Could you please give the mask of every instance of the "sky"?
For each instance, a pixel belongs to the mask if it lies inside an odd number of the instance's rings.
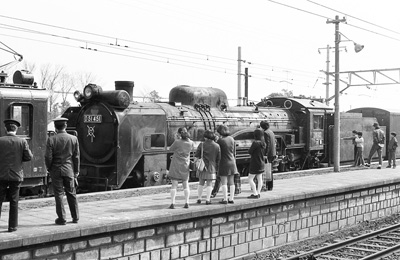
[[[261,0],[242,1],[234,0],[172,0],[168,1],[154,0],[73,0],[65,1],[43,0],[15,0],[4,2],[0,11],[0,42],[23,55],[25,62],[34,63],[38,66],[45,64],[64,66],[71,74],[81,72],[90,73],[96,77],[96,84],[107,90],[114,89],[114,81],[125,80],[135,81],[134,97],[145,96],[155,89],[166,101],[172,88],[179,85],[219,88],[226,92],[231,106],[237,104],[238,90],[238,50],[241,50],[241,74],[247,67],[249,72],[249,100],[258,101],[272,93],[287,89],[295,94],[326,98],[325,74],[329,50],[329,71],[335,71],[335,24],[326,22],[333,20],[337,14],[340,19],[345,18],[346,22],[338,23],[341,36],[339,59],[340,72],[400,68],[400,2],[396,0],[334,0],[279,0],[275,1]],[[380,85],[371,87],[362,86],[350,87],[340,95],[340,111],[364,106],[398,107],[399,85]],[[15,59],[12,54],[0,51],[0,66]],[[364,45],[362,52],[355,53],[353,42]],[[399,82],[400,74],[398,70],[388,74]],[[334,80],[330,77],[330,96],[334,95]],[[240,76],[242,95],[244,94],[244,76]],[[372,81],[373,73],[364,73],[365,77]],[[347,74],[341,73],[341,80],[348,81]],[[360,83],[353,76],[352,83]],[[340,90],[347,86],[340,83]],[[85,86],[76,86],[79,91]],[[21,68],[21,62],[15,68]]]

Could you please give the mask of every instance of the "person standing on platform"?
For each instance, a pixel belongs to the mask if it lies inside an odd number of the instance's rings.
[[[269,123],[265,121],[260,121],[260,125],[266,135],[265,141],[266,143],[266,151],[267,161],[266,166],[268,171],[270,171],[271,178],[270,179],[266,179],[266,186],[267,190],[272,190],[273,188],[273,180],[272,163],[273,161],[276,157],[276,150],[275,135],[271,129]]]
[[[230,136],[230,133],[228,127],[224,125],[218,125],[217,132],[221,135],[217,142],[219,144],[221,151],[221,158],[218,169],[219,169],[218,174],[221,179],[221,185],[223,193],[223,200],[219,203],[224,204],[230,203],[232,204],[234,203],[235,187],[234,178],[235,174],[239,174],[237,169],[235,155],[234,157],[235,151],[235,143],[234,138]],[[230,187],[230,195],[228,200],[228,184]]]
[[[364,166],[370,167],[372,156],[377,152],[379,160],[379,164],[377,168],[377,169],[381,169],[382,165],[382,148],[384,147],[385,141],[385,134],[383,130],[381,129],[380,128],[378,123],[374,123],[373,125],[375,128],[373,131],[373,144],[370,151],[368,159],[368,163]]]
[[[356,142],[355,144],[355,140],[358,136],[358,132],[357,130],[353,130],[353,132],[352,130],[353,136],[349,137],[344,137],[343,140],[352,140],[352,142],[354,150],[354,162],[353,167],[357,166],[358,165],[357,160],[357,156],[358,148]]]
[[[397,168],[396,167],[396,150],[398,146],[398,142],[396,136],[397,135],[395,132],[391,132],[391,139],[389,140],[388,149],[388,154],[389,152],[388,159],[388,166],[385,168],[391,168],[393,164],[393,169]]]
[[[17,231],[18,223],[18,206],[20,186],[23,180],[23,167],[22,169],[23,162],[30,161],[33,156],[28,144],[26,140],[16,136],[17,130],[21,125],[19,121],[11,119],[4,120],[4,122],[7,135],[0,137],[0,217],[2,205],[8,191],[10,200],[9,215],[8,228],[8,232],[12,232]]]
[[[221,154],[219,145],[214,141],[215,137],[213,132],[207,129],[204,133],[204,137],[205,141],[199,145],[196,152],[195,157],[199,158],[203,158],[205,165],[205,171],[199,172],[198,197],[197,203],[200,204],[203,191],[203,187],[205,183],[207,184],[206,193],[206,203],[207,205],[211,204],[212,181],[216,179],[216,173],[218,172],[218,168]]]
[[[362,132],[357,132],[357,137],[355,137],[354,141],[355,145],[356,143],[357,151],[355,159],[354,166],[356,166],[361,165],[361,166],[365,165],[363,154],[364,146],[364,138],[361,136],[363,135]]]
[[[248,180],[253,193],[247,198],[252,199],[256,199],[260,198],[260,195],[263,181],[262,178],[265,168],[265,158],[264,160],[266,144],[264,140],[264,132],[260,129],[256,129],[254,132],[254,140],[251,146],[248,151],[251,156],[250,161]],[[260,184],[256,187],[254,180],[255,176],[257,179],[257,183]]]
[[[178,185],[178,181],[182,181],[183,189],[184,187],[185,203],[184,208],[189,208],[189,201],[190,191],[188,183],[189,177],[190,153],[194,148],[194,143],[189,138],[189,134],[186,128],[179,128],[174,141],[169,150],[173,153],[168,175],[172,182],[170,193],[171,195],[171,202],[170,209],[175,209],[175,199]]]
[[[79,219],[79,215],[78,202],[76,196],[76,185],[80,167],[80,154],[78,138],[66,132],[68,118],[58,118],[54,120],[54,124],[57,134],[48,138],[47,143],[45,157],[45,161],[47,169],[52,179],[56,206],[56,211],[58,218],[54,221],[58,225],[66,225],[66,215],[63,200],[63,196],[65,191],[73,223],[78,223]]]

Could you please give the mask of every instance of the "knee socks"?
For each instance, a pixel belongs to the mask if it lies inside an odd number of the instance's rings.
[[[185,201],[185,203],[189,203],[190,191],[190,189],[186,188],[188,189],[184,189]]]
[[[233,201],[235,192],[235,185],[230,185],[230,191],[231,189],[230,196],[230,200]]]
[[[221,186],[222,188],[223,196],[223,200],[227,200],[228,196],[227,185],[223,185]]]
[[[170,190],[171,200],[171,204],[175,204],[176,190],[177,189],[172,189]]]
[[[198,199],[200,199],[200,201],[202,196],[203,190],[203,186],[199,184],[198,187],[197,191],[198,195]]]

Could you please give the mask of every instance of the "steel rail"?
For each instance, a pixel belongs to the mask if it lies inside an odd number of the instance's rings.
[[[297,255],[286,258],[283,260],[303,260],[316,259],[315,257],[319,255],[325,254],[329,252],[343,248],[355,243],[387,233],[393,231],[400,229],[400,224],[396,224],[391,226],[366,234],[344,241],[330,245],[310,251]],[[376,259],[383,256],[388,255],[400,249],[400,245],[395,246],[365,257],[359,260],[369,260]]]

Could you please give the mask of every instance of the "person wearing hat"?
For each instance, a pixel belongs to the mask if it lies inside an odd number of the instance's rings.
[[[397,168],[396,167],[396,151],[398,144],[396,136],[397,135],[395,132],[391,132],[391,139],[389,140],[388,149],[388,166],[385,168],[391,168],[391,167],[393,163],[393,169]]]
[[[379,164],[377,168],[377,169],[381,169],[382,165],[382,148],[384,147],[385,141],[385,134],[383,130],[381,129],[380,128],[378,123],[376,121],[373,125],[373,126],[375,129],[373,131],[373,144],[370,151],[368,159],[368,163],[365,164],[365,166],[370,167],[371,160],[373,155],[377,152],[379,160]]]
[[[28,144],[26,140],[17,136],[16,135],[18,127],[21,125],[19,121],[12,119],[4,120],[5,127],[7,134],[4,136],[0,137],[0,211],[1,214],[2,203],[6,197],[7,189],[10,196],[8,231],[11,232],[17,231],[18,223],[18,206],[20,186],[23,180],[23,162],[30,161],[33,156]]]
[[[76,136],[71,135],[66,132],[67,123],[68,119],[64,118],[54,119],[54,124],[57,134],[48,138],[47,143],[45,157],[45,161],[47,169],[52,179],[56,206],[56,211],[58,218],[54,221],[58,225],[66,225],[66,215],[63,202],[63,195],[65,191],[73,223],[78,223],[79,217],[78,202],[76,196],[76,186],[75,188],[76,179],[79,175],[80,161],[80,153],[78,140]]]

